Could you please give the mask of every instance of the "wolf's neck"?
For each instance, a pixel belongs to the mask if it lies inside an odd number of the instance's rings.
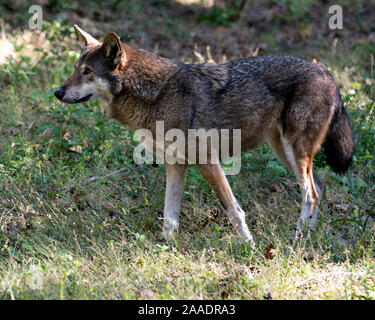
[[[127,64],[123,71],[119,73],[117,81],[113,81],[119,86],[112,88],[114,92],[119,91],[114,95],[110,104],[107,109],[107,113],[112,117],[131,129],[136,129],[145,128],[153,130],[157,119],[158,109],[160,107],[157,102],[158,98],[168,81],[177,69],[177,63],[170,60],[159,57],[151,53],[136,49],[126,45]]]
[[[112,101],[106,110],[108,115],[121,123],[127,127],[127,128],[135,130],[140,129],[146,129],[153,130],[156,123],[157,106],[138,98],[133,95],[129,93],[125,93],[118,96],[113,97]]]
[[[127,58],[126,66],[122,72],[123,86],[126,91],[131,93],[136,97],[148,102],[151,102],[157,99],[162,90],[170,78],[175,72],[177,68],[177,63],[167,59],[162,58],[154,54],[125,45]]]

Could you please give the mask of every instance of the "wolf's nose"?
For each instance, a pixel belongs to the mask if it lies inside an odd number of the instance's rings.
[[[62,89],[59,89],[55,91],[54,94],[60,101],[63,97],[65,93],[66,92]]]

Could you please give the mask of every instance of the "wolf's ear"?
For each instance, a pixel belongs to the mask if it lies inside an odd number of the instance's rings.
[[[103,41],[103,45],[105,57],[109,59],[113,59],[113,63],[115,67],[119,67],[121,69],[125,66],[126,60],[126,53],[124,47],[122,46],[120,38],[113,32],[109,32],[105,37]]]
[[[76,32],[78,39],[82,44],[82,46],[83,48],[89,46],[89,45],[100,44],[100,42],[98,41],[90,35],[81,29],[76,25],[74,25],[74,28]]]

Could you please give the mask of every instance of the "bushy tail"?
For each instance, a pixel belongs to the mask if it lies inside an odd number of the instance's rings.
[[[327,164],[332,168],[334,172],[342,174],[346,172],[351,164],[354,150],[354,139],[353,132],[349,117],[346,111],[340,94],[338,94],[338,99],[336,106],[330,125],[324,144],[324,148],[326,157]]]

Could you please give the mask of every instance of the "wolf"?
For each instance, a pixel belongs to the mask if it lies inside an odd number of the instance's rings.
[[[177,128],[185,132],[190,129],[241,129],[241,152],[267,142],[283,165],[294,173],[301,190],[302,198],[301,211],[296,230],[302,232],[303,227],[316,225],[318,214],[318,207],[323,191],[323,182],[313,168],[313,157],[323,145],[327,162],[336,173],[345,173],[351,165],[354,146],[353,130],[337,85],[331,73],[325,66],[292,56],[270,55],[242,59],[223,64],[188,64],[161,57],[153,53],[123,43],[114,32],[109,32],[101,43],[74,24],[77,36],[82,45],[81,54],[76,63],[74,73],[54,94],[61,101],[67,103],[79,103],[97,97],[106,102],[106,113],[130,129],[145,128],[155,133],[155,121],[164,121],[165,129]],[[236,231],[244,240],[253,244],[254,240],[246,224],[244,212],[233,194],[220,162],[215,164],[210,153],[209,161],[203,164],[197,163],[197,167],[213,189]],[[179,227],[179,213],[187,163],[166,164],[166,186],[164,211],[163,234],[167,237],[174,237]]]

